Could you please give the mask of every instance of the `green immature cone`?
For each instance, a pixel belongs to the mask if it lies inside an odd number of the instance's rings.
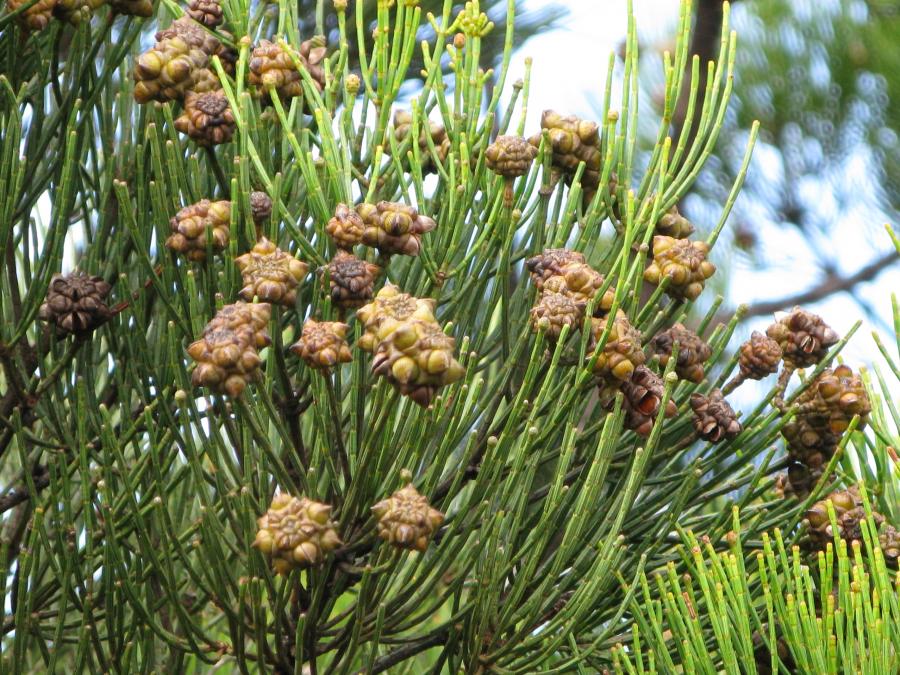
[[[378,266],[360,259],[354,255],[345,251],[339,250],[328,264],[319,270],[320,276],[327,274],[329,281],[329,288],[331,299],[333,304],[343,309],[360,307],[372,300],[374,291],[374,281],[382,269]]]
[[[425,551],[431,538],[443,522],[444,516],[441,512],[431,507],[427,499],[417,491],[413,485],[409,484],[373,506],[371,510],[377,519],[377,528],[379,536],[394,547],[407,550]]]
[[[110,291],[110,285],[99,277],[87,275],[81,272],[74,272],[67,275],[55,274],[51,280],[46,299],[39,309],[39,317],[52,325],[59,335],[87,335],[112,317],[112,311],[106,303],[106,298]]]
[[[698,435],[705,440],[714,443],[724,439],[730,440],[738,436],[743,430],[735,412],[728,403],[720,390],[715,389],[708,395],[696,393],[691,396],[690,405],[694,414],[693,424]]]
[[[356,315],[366,330],[357,343],[362,350],[374,353],[378,345],[387,338],[404,322],[411,319],[416,319],[428,322],[435,322],[434,313],[435,300],[429,299],[421,299],[402,292],[395,285],[387,284],[378,292],[373,301],[359,308]]]
[[[591,353],[612,321],[612,326],[606,341],[594,362],[593,370],[594,374],[610,381],[626,382],[630,380],[637,367],[644,363],[645,357],[641,343],[641,332],[630,323],[625,313],[618,309],[615,316],[601,319],[592,318],[591,333]]]
[[[244,285],[239,293],[242,298],[249,302],[256,298],[264,302],[282,305],[292,309],[296,302],[296,289],[307,274],[309,269],[308,265],[276,247],[274,243],[263,237],[251,251],[235,259],[235,263],[241,271]]]
[[[411,256],[418,256],[421,246],[420,238],[422,234],[432,231],[437,227],[437,223],[430,218],[419,214],[414,207],[400,203],[382,201],[375,205],[365,203],[357,206],[356,211],[363,224],[361,239],[363,244],[375,248],[384,255],[400,254]]]
[[[229,243],[230,233],[231,202],[226,200],[214,201],[205,199],[181,209],[170,221],[171,235],[166,239],[165,246],[174,252],[186,255],[190,260],[201,262],[206,260],[207,242],[207,231],[211,235],[211,249],[216,252],[224,250]]]
[[[677,343],[679,347],[675,370],[676,374],[681,378],[697,383],[701,382],[705,376],[703,364],[710,358],[712,351],[703,339],[680,323],[677,323],[670,328],[654,337],[651,342],[650,347],[659,357],[660,363],[663,368],[667,365]]]
[[[195,141],[198,145],[209,147],[229,142],[232,138],[236,130],[235,119],[227,98],[223,90],[218,90],[200,93],[190,91],[185,95],[183,112],[174,122],[175,128]]]
[[[442,164],[446,161],[452,147],[450,139],[443,125],[429,119],[424,121],[427,128],[420,128],[420,133],[417,141],[419,149],[419,160],[423,174],[438,172],[437,168],[431,153],[426,134],[430,137],[436,151],[438,161]],[[393,121],[394,129],[394,137],[398,144],[405,142],[411,136],[413,117],[409,111],[399,110],[395,112]],[[383,146],[386,153],[390,153],[390,143]]]
[[[705,242],[688,240],[656,235],[653,240],[653,260],[644,273],[644,279],[649,283],[659,285],[667,277],[670,281],[665,293],[674,298],[681,300],[695,300],[702,292],[706,281],[715,273],[716,267],[706,259],[710,248]]]
[[[504,196],[504,204],[508,209],[513,205],[513,180],[528,173],[532,163],[537,154],[537,148],[529,143],[526,139],[518,136],[500,136],[485,150],[485,160],[488,168],[505,179]]]
[[[331,519],[331,506],[302,497],[298,498],[282,493],[275,495],[266,513],[257,520],[258,530],[252,546],[271,559],[273,568],[277,574],[284,575],[297,568],[303,569],[317,566],[323,563],[327,554],[343,544],[336,530],[336,525]]]
[[[349,328],[348,324],[337,322],[320,322],[310,319],[304,323],[300,339],[290,347],[291,352],[301,358],[309,367],[317,369],[329,369],[340,363],[348,363],[352,361],[352,355],[346,339]]]
[[[776,315],[776,322],[769,326],[766,332],[767,336],[776,341],[781,349],[785,365],[793,369],[816,365],[826,356],[829,349],[839,341],[839,335],[827,325],[821,317],[796,306],[790,313],[781,313]]]
[[[134,85],[134,98],[139,104],[154,101],[163,102],[182,99],[187,91],[193,89],[199,73],[207,68],[209,56],[199,48],[190,46],[180,37],[174,37],[160,42],[137,58],[133,72]],[[207,77],[208,70],[202,76]]]

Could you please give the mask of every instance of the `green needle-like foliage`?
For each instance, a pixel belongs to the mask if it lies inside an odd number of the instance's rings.
[[[731,92],[735,39],[726,26],[703,98],[691,97],[688,134],[672,145],[669,124],[684,81],[691,7],[683,2],[676,50],[665,62],[665,102],[656,145],[641,173],[635,165],[639,99],[635,26],[630,22],[621,96],[613,98],[614,60],[609,61],[599,137],[601,164],[597,191],[581,187],[586,165],[556,181],[550,132],[537,133],[537,157],[515,180],[489,171],[485,151],[498,135],[525,135],[529,81],[507,82],[514,37],[514,1],[508,0],[506,25],[492,26],[476,2],[426,15],[416,1],[316,4],[317,17],[336,16],[337,36],[314,71],[297,4],[225,0],[223,44],[236,50],[208,58],[235,126],[230,141],[204,148],[175,128],[190,101],[136,104],[130,74],[152,28],[166,28],[184,8],[162,0],[149,20],[124,17],[101,5],[73,28],[59,20],[61,4],[43,31],[23,33],[16,3],[0,15],[0,98],[0,467],[3,528],[0,581],[3,672],[204,672],[219,666],[233,672],[595,672],[613,664],[613,648],[632,624],[638,578],[679,559],[677,528],[694,528],[718,542],[733,527],[727,502],[741,507],[747,538],[776,526],[793,533],[803,512],[801,501],[770,496],[776,442],[801,386],[776,408],[777,388],[739,418],[744,430],[713,443],[697,440],[689,398],[730,382],[738,361],[726,348],[735,322],[712,325],[721,298],[698,320],[685,297],[643,283],[656,223],[688,190],[716,142]],[[221,307],[236,301],[245,284],[235,262],[265,237],[314,272],[337,254],[326,228],[339,204],[412,204],[437,227],[425,229],[417,257],[355,251],[383,270],[376,282],[434,302],[434,314],[466,375],[416,403],[371,371],[373,357],[358,347],[364,322],[331,302],[329,273],[306,276],[289,306],[274,306],[266,329],[273,342],[248,350],[261,361],[239,397],[198,386],[194,344]],[[592,345],[589,320],[553,339],[529,320],[536,293],[522,262],[552,246],[577,250],[605,279],[589,309],[607,292],[647,345],[658,332],[688,318],[711,347],[704,378],[678,379],[674,351],[665,368],[650,354],[646,364],[663,382],[643,437],[626,428],[624,393],[599,396],[594,366],[613,331],[611,320]],[[306,554],[307,567],[272,564],[263,517],[276,494],[330,505],[307,507],[329,528],[328,545]],[[54,315],[55,275],[76,268],[111,286],[102,324],[65,336],[77,318]],[[420,550],[400,550],[380,538],[375,508],[409,482],[443,518],[432,514],[430,537],[392,540]],[[204,199],[232,202],[227,245],[207,234],[189,260],[165,245],[177,212]],[[315,370],[289,351],[306,319],[347,323],[353,361]],[[264,38],[287,50],[303,96],[288,98],[250,87],[254,45]],[[391,120],[411,81],[411,135],[398,138]],[[481,65],[483,38],[503,32],[503,57],[494,71]],[[714,245],[744,178],[755,128],[740,172],[707,245]],[[413,142],[430,119],[443,125],[449,144]],[[269,194],[272,216],[253,217],[252,190]],[[819,374],[850,337],[845,335],[806,376]],[[418,42],[425,25],[433,39]]]
[[[842,673],[885,675],[900,670],[900,574],[887,567],[875,537],[875,523],[870,519],[865,524],[863,541],[854,541],[851,550],[841,538],[811,559],[797,546],[788,546],[780,530],[764,535],[760,547],[742,542],[741,527],[735,508],[733,531],[720,543],[685,532],[680,554],[689,573],[679,577],[674,563],[650,578],[642,574],[639,594],[632,600],[637,617],[631,644],[615,649],[615,673],[794,673],[823,675]]]

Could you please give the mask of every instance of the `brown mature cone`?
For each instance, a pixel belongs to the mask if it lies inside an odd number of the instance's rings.
[[[677,323],[670,328],[656,335],[651,342],[651,349],[658,355],[662,367],[666,367],[677,342],[679,347],[675,370],[676,374],[681,378],[697,383],[701,382],[705,375],[703,365],[710,357],[712,352],[710,348],[703,339],[680,323]]]
[[[612,326],[606,342],[594,363],[593,373],[603,378],[625,382],[631,379],[636,368],[645,362],[645,357],[641,343],[641,332],[632,326],[624,312],[618,310],[612,321]],[[609,324],[611,317],[600,319],[591,319],[591,333],[590,358]]]
[[[198,72],[207,69],[209,58],[208,54],[198,47],[189,45],[182,37],[175,36],[161,41],[137,58],[133,73],[134,85],[134,98],[139,104],[154,101],[163,102],[182,99],[187,91],[195,88],[195,80]]]
[[[303,95],[302,77],[291,54],[287,51],[289,48],[267,40],[261,40],[252,53],[249,64],[248,82],[259,97],[269,98],[272,90],[282,99]],[[301,43],[299,51],[294,53],[297,59],[310,76],[317,90],[321,92],[324,88],[325,74],[321,65],[325,58],[326,50],[322,38],[313,38]]]
[[[46,322],[51,323],[59,334],[86,335],[107,321],[112,317],[112,312],[106,303],[106,297],[112,288],[101,278],[76,271],[67,275],[55,274],[50,282],[46,299],[39,309],[39,317]]]
[[[443,164],[450,152],[452,145],[449,137],[443,125],[429,119],[427,132],[421,125],[418,143],[419,151],[419,160],[423,173],[435,173],[437,169],[428,144],[426,133],[431,139],[436,151],[438,160]],[[413,117],[409,111],[397,110],[394,116],[394,137],[398,144],[405,142],[411,136]],[[383,145],[385,153],[390,154],[390,144]]]
[[[119,14],[129,16],[136,16],[146,18],[153,16],[153,5],[152,0],[107,0],[109,5],[113,11]]]
[[[695,300],[703,290],[705,281],[715,273],[716,267],[706,259],[710,247],[704,242],[673,238],[656,234],[653,239],[653,260],[644,273],[644,280],[658,286],[666,277],[671,280],[665,292],[671,297],[684,300]]]
[[[58,0],[39,0],[38,2],[27,9],[17,17],[18,23],[27,30],[36,31],[40,31],[46,28],[49,24],[53,16],[53,10]],[[24,5],[28,4],[29,0],[7,0],[7,9],[12,13]]]
[[[345,338],[349,329],[348,324],[337,322],[320,322],[310,319],[304,323],[300,339],[290,347],[291,352],[297,355],[310,367],[317,369],[329,369],[338,363],[348,363],[352,361],[352,354]]]
[[[841,365],[834,369],[826,369],[815,380],[797,399],[797,416],[806,416],[813,426],[822,427],[826,426],[832,433],[841,434],[846,430],[855,414],[860,416],[859,430],[863,428],[871,411],[871,405],[861,378],[845,365]]]
[[[813,548],[824,551],[828,544],[834,544],[835,535],[828,514],[827,502],[831,500],[838,529],[837,536],[847,542],[848,546],[854,541],[863,541],[861,523],[866,517],[864,506],[857,486],[852,486],[848,489],[836,491],[811,506],[805,516],[808,527],[807,535]],[[873,510],[872,515],[877,528],[884,522],[884,517]]]
[[[531,325],[535,332],[545,332],[549,340],[557,340],[560,336],[564,326],[570,326],[570,334],[581,328],[585,312],[585,304],[574,300],[567,295],[544,290],[530,311]]]
[[[658,221],[655,230],[655,234],[671,237],[675,239],[686,239],[695,232],[695,228],[685,217],[681,215],[677,207],[673,205]]]
[[[900,532],[893,525],[884,525],[879,534],[879,541],[886,564],[894,569],[898,568],[898,561],[900,561]]]
[[[464,376],[465,370],[454,357],[455,340],[444,333],[437,321],[410,318],[402,322],[384,339],[377,345],[372,365],[372,372],[385,377],[403,394],[409,396],[419,405],[428,406],[439,388],[456,382]]]
[[[624,396],[623,401],[623,409],[625,413],[624,426],[628,429],[634,431],[642,436],[649,436],[664,396],[665,387],[662,379],[646,366],[640,365],[635,368],[630,380],[621,384],[620,388]],[[668,418],[674,417],[677,413],[677,405],[670,399],[667,403],[664,415]]]
[[[793,368],[803,368],[815,365],[825,357],[829,349],[839,341],[839,336],[819,316],[796,306],[789,314],[781,313],[776,315],[776,322],[769,326],[766,332],[767,336],[779,343],[786,366]]]
[[[236,128],[235,119],[224,91],[220,89],[202,93],[188,92],[185,96],[183,113],[174,121],[174,128],[190,137],[202,146],[209,147],[231,141]]]
[[[548,277],[542,281],[542,291],[561,293],[571,298],[577,303],[589,304],[595,297],[605,282],[605,277],[587,264],[579,262],[572,262],[561,266],[560,274]],[[593,314],[598,317],[605,316],[612,307],[615,297],[615,289],[611,287],[606,289],[595,305]]]
[[[196,21],[211,29],[216,27],[222,24],[224,20],[222,7],[219,0],[189,0],[188,7],[186,14]]]
[[[585,167],[581,180],[586,202],[591,199],[599,186],[602,161],[600,146],[599,128],[596,123],[579,119],[573,115],[563,116],[553,110],[546,110],[542,115],[540,128],[548,130],[550,139],[552,155],[552,165],[569,182],[576,172],[580,163],[585,161]],[[528,140],[535,147],[539,147],[543,134],[537,134]]]
[[[294,569],[314,567],[324,562],[325,555],[343,544],[336,530],[336,523],[331,520],[331,506],[302,497],[298,498],[281,493],[275,495],[267,512],[257,520],[258,531],[252,545],[272,560],[273,568],[277,574],[287,574]]]
[[[714,443],[722,439],[732,440],[740,434],[743,429],[734,411],[728,403],[719,389],[715,389],[707,396],[697,393],[691,395],[690,404],[694,414],[693,424],[698,435],[705,440]]]
[[[296,301],[296,288],[306,275],[309,269],[307,264],[276,247],[274,243],[264,237],[257,242],[252,250],[235,259],[235,263],[241,270],[244,286],[238,293],[243,299],[249,302],[255,297],[262,301],[293,308]]]
[[[320,276],[327,273],[329,282],[331,299],[333,304],[343,309],[360,307],[372,299],[374,291],[374,280],[382,269],[376,265],[360,259],[351,253],[339,250],[327,265],[319,269]]]
[[[361,217],[354,209],[340,202],[336,207],[334,215],[325,226],[326,232],[332,239],[339,249],[351,250],[353,246],[362,243],[365,226]]]
[[[582,253],[561,248],[556,249],[547,249],[541,253],[525,260],[525,265],[538,291],[544,291],[544,282],[552,276],[559,276],[563,274],[563,269],[571,263],[585,263],[586,259]]]
[[[365,331],[356,344],[365,351],[374,353],[379,344],[386,339],[404,322],[410,319],[435,322],[434,312],[435,300],[418,298],[402,292],[394,285],[386,284],[376,295],[373,301],[359,308],[355,316],[363,323]]]
[[[267,332],[267,327],[271,317],[271,306],[266,303],[247,303],[239,300],[238,302],[223,306],[209,323],[204,331],[204,335],[208,332],[222,328],[234,331],[250,331],[252,335],[252,343],[258,350],[272,344]]]
[[[166,247],[178,253],[186,254],[190,260],[201,262],[206,260],[207,232],[211,237],[211,247],[214,252],[223,251],[229,243],[230,231],[231,202],[226,200],[214,201],[205,199],[181,209],[170,221],[171,234],[165,242]]]
[[[740,348],[739,361],[740,376],[744,379],[760,380],[777,371],[782,358],[782,351],[778,342],[755,330],[749,340],[743,343]]]
[[[398,254],[417,256],[420,250],[420,236],[435,229],[437,225],[435,221],[418,213],[414,207],[400,203],[382,201],[375,205],[364,203],[357,206],[356,211],[363,223],[363,230],[361,240],[363,244],[377,249],[384,255]]]
[[[508,179],[519,177],[527,174],[537,154],[537,148],[521,137],[504,135],[499,137],[485,150],[485,159],[487,167],[494,172]]]
[[[265,192],[259,191],[252,191],[249,196],[249,202],[251,213],[251,217],[256,225],[260,225],[270,218],[272,213],[273,205],[272,199]]]
[[[206,30],[189,16],[182,16],[171,23],[168,27],[157,32],[154,37],[158,43],[175,38],[181,38],[190,46],[199,49],[210,57],[221,53],[222,47],[221,42],[210,32]]]
[[[260,366],[262,362],[257,350],[272,343],[266,331],[271,310],[268,304],[256,304],[237,303],[224,306],[206,326],[200,338],[188,347],[187,352],[198,364],[192,374],[192,385],[205,386],[215,391],[235,398],[241,395],[248,382],[258,379]]]
[[[411,483],[395,492],[389,497],[370,507],[377,520],[377,528],[379,536],[390,544],[398,548],[423,552],[427,549],[428,542],[444,520],[444,515],[439,511],[431,507],[426,497],[420,494]]]
[[[811,493],[822,473],[821,468],[817,471],[812,471],[802,463],[794,461],[789,464],[788,471],[777,476],[773,488],[775,494],[780,498],[794,497],[800,499],[804,499]]]

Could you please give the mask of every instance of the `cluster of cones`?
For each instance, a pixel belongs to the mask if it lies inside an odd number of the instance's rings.
[[[117,14],[129,16],[150,17],[153,13],[153,4],[151,0],[39,0],[29,6],[29,0],[7,0],[7,6],[10,12],[26,7],[17,18],[19,25],[27,31],[41,31],[48,27],[53,19],[73,25],[77,25],[84,21],[90,21],[92,14],[105,5],[109,5],[111,11]]]
[[[343,545],[331,516],[332,506],[303,497],[296,497],[283,493],[275,495],[266,513],[257,520],[257,533],[252,545],[269,558],[276,574],[289,574],[292,570],[314,567],[323,563],[327,554]],[[377,535],[397,549],[424,552],[429,542],[444,520],[444,514],[430,506],[428,501],[411,483],[371,507],[376,523]]]

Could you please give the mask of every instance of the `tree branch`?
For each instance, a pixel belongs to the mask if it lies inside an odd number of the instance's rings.
[[[890,251],[880,256],[851,275],[845,276],[834,274],[828,275],[820,284],[800,293],[775,300],[750,304],[743,316],[744,319],[771,314],[777,311],[789,309],[794,306],[817,302],[835,294],[849,291],[859,284],[872,280],[893,263],[900,259],[900,252]]]

